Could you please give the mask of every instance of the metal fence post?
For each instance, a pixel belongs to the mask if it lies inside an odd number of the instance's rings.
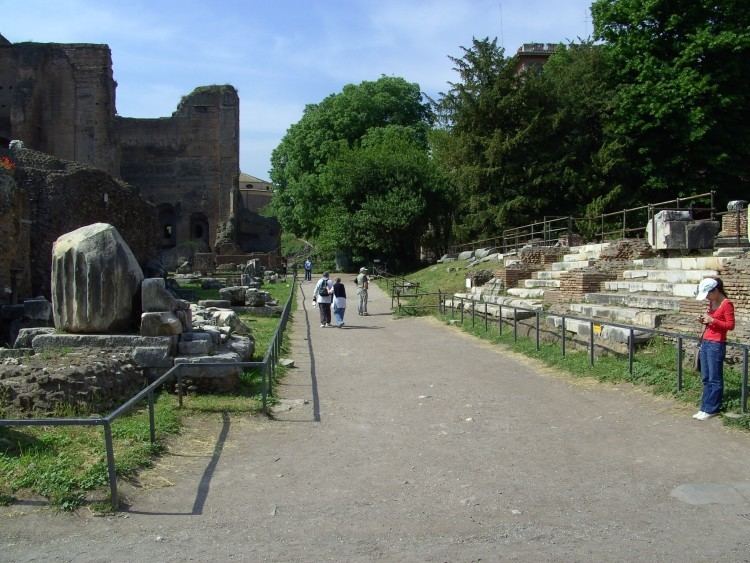
[[[156,442],[155,434],[155,427],[154,404],[154,400],[153,391],[150,391],[147,396],[148,398],[149,429],[150,431],[150,441],[152,445]]]
[[[111,505],[113,510],[117,510],[119,506],[117,487],[117,479],[112,437],[111,429],[111,425],[109,421],[105,420],[103,424],[104,428],[105,446],[107,461],[108,475],[111,497]]]
[[[476,327],[475,326],[475,309],[476,309],[474,300],[473,302],[472,300],[471,307],[472,307],[471,312],[471,318],[472,328]]]
[[[594,322],[590,320],[590,351],[589,349],[590,355],[590,364],[593,368],[594,364]]]
[[[563,315],[561,318],[561,326],[562,332],[561,336],[562,348],[562,356],[565,357],[566,355],[566,317]]]
[[[633,373],[634,355],[634,331],[631,327],[629,330],[628,345],[628,357],[629,373],[632,377]]]
[[[177,378],[178,398],[178,404],[179,408],[183,408],[183,393],[182,376],[181,374],[182,368],[178,368]]]
[[[503,322],[502,309],[502,305],[498,304],[499,309],[498,314],[498,330],[499,336],[502,336],[503,330]]]
[[[484,306],[485,333],[486,332],[488,331],[488,315],[487,304],[485,301]]]
[[[460,300],[460,320],[462,327],[464,323],[464,301],[462,297]]]
[[[742,413],[747,413],[748,411],[747,405],[748,399],[748,347],[743,347],[743,372],[741,390],[741,403]]]
[[[683,341],[682,337],[677,337],[677,349],[676,353],[677,369],[677,390],[682,392],[683,386],[683,368],[682,361]]]
[[[536,350],[539,351],[540,349],[540,316],[539,311],[535,311],[535,319],[536,341]]]
[[[517,308],[513,306],[513,326],[514,342],[517,342],[518,337],[517,332]]]
[[[263,412],[267,414],[267,387],[266,383],[268,374],[267,375],[268,369],[268,365],[266,362],[261,369],[262,379],[262,383],[261,381],[262,387],[261,391],[262,393],[262,408]]]

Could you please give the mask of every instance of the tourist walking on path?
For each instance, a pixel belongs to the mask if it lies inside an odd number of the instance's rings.
[[[358,315],[368,315],[367,308],[368,297],[369,279],[367,275],[368,270],[364,267],[362,267],[359,272],[360,272],[356,279],[356,282],[358,287],[357,291],[359,300],[358,301]]]
[[[344,284],[342,282],[340,277],[337,277],[332,289],[333,295],[333,314],[336,326],[340,328],[344,326],[344,317],[346,306],[346,293]]]
[[[304,263],[305,281],[311,281],[312,271],[312,263],[310,259],[311,258],[307,258]]]
[[[722,280],[718,278],[705,278],[700,282],[696,299],[701,301],[708,300],[708,308],[706,313],[698,317],[698,321],[703,325],[704,329],[699,350],[700,365],[703,387],[700,411],[692,417],[698,420],[705,420],[717,415],[721,409],[723,396],[723,366],[726,353],[727,332],[735,328],[734,306],[725,293]]]
[[[322,277],[316,284],[314,294],[314,299],[316,300],[320,314],[320,327],[322,328],[331,326],[331,307],[333,284],[329,278],[329,272],[324,272]]]

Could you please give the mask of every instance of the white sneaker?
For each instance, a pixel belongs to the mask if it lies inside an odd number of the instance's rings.
[[[718,415],[718,413],[709,413],[703,412],[698,414],[700,416],[696,416],[697,420],[701,420],[701,421],[709,419]]]
[[[700,419],[705,414],[703,411],[699,411],[693,415],[692,414],[692,418],[696,419]]]
[[[320,328],[325,328],[326,326],[326,324],[322,324],[321,323]]]

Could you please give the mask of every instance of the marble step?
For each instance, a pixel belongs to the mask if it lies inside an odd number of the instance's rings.
[[[592,253],[598,257],[602,251],[612,244],[608,242],[606,243],[591,243],[583,245],[571,247],[569,249],[569,254]]]
[[[544,297],[544,288],[512,288],[507,290],[508,295],[524,299],[530,299],[528,298],[536,299]]]
[[[575,269],[588,267],[595,262],[592,260],[581,260],[583,261],[556,262],[552,264],[552,270],[559,271],[566,271]]]
[[[606,305],[626,307],[630,307],[638,309],[655,309],[665,311],[679,311],[680,303],[684,298],[680,297],[658,295],[638,293],[606,293],[602,292],[585,294],[584,299],[585,303],[590,304]]]
[[[600,338],[619,343],[627,344],[629,339],[630,330],[619,327],[610,326],[594,323],[595,335]],[[565,318],[565,330],[584,338],[590,338],[591,323],[587,321],[581,321]],[[647,341],[652,337],[650,333],[637,330],[633,330],[635,344]],[[556,316],[549,316],[547,323],[558,329],[562,326],[562,317]]]
[[[570,312],[578,316],[605,319],[624,324],[631,324],[648,328],[657,328],[664,316],[669,313],[655,310],[644,310],[627,307],[610,306],[584,303],[574,303],[569,305]]]
[[[687,298],[695,296],[697,287],[696,283],[679,283],[625,280],[619,280],[615,281],[608,281],[603,284],[606,291],[616,292],[625,291],[631,293],[656,293]]]
[[[536,278],[540,280],[559,280],[564,272],[563,270],[545,270],[536,272]]]
[[[644,280],[658,282],[683,283],[689,283],[698,284],[703,278],[718,275],[716,270],[707,269],[685,270],[668,270],[645,269],[641,270],[625,270],[622,277],[627,280]]]
[[[659,258],[638,259],[633,261],[634,266],[640,269],[661,270],[719,270],[730,258],[726,257],[708,256],[701,256],[699,257]]]
[[[524,281],[524,288],[558,288],[562,285],[559,279],[528,279]]]

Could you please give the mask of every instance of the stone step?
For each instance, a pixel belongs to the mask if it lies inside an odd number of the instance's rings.
[[[563,270],[545,270],[536,272],[536,278],[540,280],[559,280],[564,272]]]
[[[633,261],[634,266],[641,269],[680,270],[718,270],[730,259],[726,257],[704,256],[698,257],[660,258],[637,259]]]
[[[654,328],[658,327],[662,319],[667,313],[654,310],[642,310],[633,308],[601,305],[584,303],[574,303],[569,305],[570,311],[580,316],[605,319],[624,324],[632,324],[648,328]]]
[[[586,252],[593,253],[598,257],[602,251],[611,245],[611,243],[608,242],[604,243],[591,243],[583,245],[578,246],[570,247],[569,252],[571,254],[578,254]]]
[[[664,311],[679,311],[680,302],[684,299],[680,297],[642,294],[640,293],[590,293],[585,295],[584,300],[587,304],[593,304],[619,306],[630,307],[638,309],[656,309]]]
[[[524,287],[529,288],[559,288],[561,284],[560,279],[528,279],[524,281]]]
[[[542,298],[544,295],[544,288],[512,288],[507,290],[507,294],[516,297],[524,299],[533,298]]]
[[[637,280],[660,281],[674,283],[689,283],[698,284],[703,278],[718,275],[718,271],[709,269],[685,270],[650,270],[644,269],[642,270],[625,270],[623,273],[623,278],[632,280],[639,279]]]
[[[541,302],[537,301],[531,301],[506,297],[497,298],[498,303],[486,303],[488,315],[497,318],[502,308],[502,317],[509,319],[515,318],[520,319],[528,318],[534,316],[534,311],[543,310],[543,306]],[[465,312],[470,312],[472,308],[479,312],[483,313],[485,304],[466,299],[464,300],[456,298],[452,299],[447,299],[445,303],[447,308],[453,308],[458,311],[462,305]]]
[[[659,282],[644,281],[622,280],[608,281],[604,283],[604,289],[608,291],[615,292],[625,291],[631,293],[656,293],[687,298],[695,296],[697,287],[696,283],[681,283]]]
[[[593,264],[595,262],[592,260],[584,260],[582,261],[560,262],[556,262],[552,264],[552,270],[559,271],[564,271],[587,267]]]
[[[630,331],[629,329],[598,324],[594,322],[595,334],[600,338],[619,343],[627,344],[629,339]],[[582,321],[565,318],[565,325],[566,332],[570,332],[584,338],[590,338],[591,323],[587,321]],[[635,343],[645,342],[651,338],[651,334],[643,331],[635,330],[633,331]],[[554,316],[549,316],[547,322],[555,327],[559,329],[562,325],[562,317]]]

